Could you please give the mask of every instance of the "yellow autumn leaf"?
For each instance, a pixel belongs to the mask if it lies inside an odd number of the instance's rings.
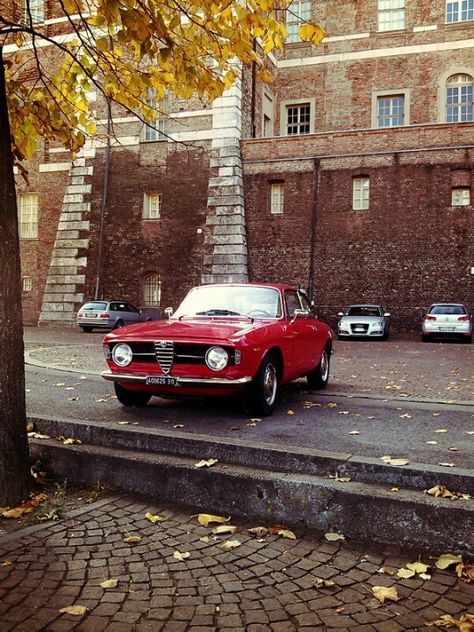
[[[394,601],[398,601],[399,597],[395,586],[390,587],[382,586],[372,586],[372,592],[375,598],[383,604],[385,600]]]
[[[450,566],[462,562],[462,556],[460,555],[446,554],[442,554],[435,563],[435,565],[438,569],[443,570],[447,569]]]
[[[160,515],[155,515],[150,512],[147,512],[144,517],[152,523],[155,523],[160,521],[164,521],[165,519],[165,517]]]
[[[206,467],[210,467],[217,463],[219,459],[211,458],[207,460],[202,460],[196,463],[195,463],[194,467],[199,468]]]
[[[82,442],[78,439],[72,438],[65,438],[61,440],[64,445],[80,444]]]
[[[224,542],[219,546],[224,550],[229,550],[235,548],[240,547],[242,543],[238,540],[229,540]]]
[[[13,562],[12,561],[7,559],[8,560],[6,560],[0,565],[3,567],[5,567],[13,564]]]
[[[427,565],[421,562],[413,562],[415,563],[410,563],[406,564],[406,567],[411,570],[412,570],[418,574],[427,573],[430,567]]]
[[[253,534],[254,535],[259,538],[263,537],[269,534],[269,530],[266,528],[262,526],[257,526],[259,527],[250,528],[249,527],[248,532]]]
[[[345,540],[345,536],[343,534],[335,532],[329,532],[324,534],[324,536],[326,540],[334,542],[335,541],[341,540]]]
[[[173,558],[179,561],[182,561],[190,557],[190,552],[184,552],[182,553],[178,551],[175,551],[173,554]]]
[[[109,580],[104,580],[104,581],[100,583],[100,586],[105,589],[110,588],[115,588],[118,584],[119,579],[107,579]]]
[[[140,536],[134,535],[136,536],[128,536],[123,539],[124,542],[130,544],[138,544],[141,540],[142,539],[141,536]]]
[[[230,516],[226,518],[219,516],[208,514],[199,514],[198,517],[198,522],[203,526],[208,526],[210,522],[211,523],[225,523],[229,521],[230,520]]]
[[[60,609],[59,612],[75,616],[81,616],[85,614],[88,610],[88,608],[84,606],[76,605],[72,605],[74,606],[68,606]]]
[[[299,35],[302,41],[307,41],[317,46],[320,45],[327,33],[319,24],[314,23],[306,22],[299,27]]]
[[[238,528],[237,526],[229,525],[222,524],[212,528],[212,533],[216,535],[234,533]]]
[[[407,568],[402,568],[397,571],[397,576],[405,579],[410,578],[415,576],[415,571]]]

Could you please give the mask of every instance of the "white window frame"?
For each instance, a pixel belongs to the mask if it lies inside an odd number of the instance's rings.
[[[31,24],[39,24],[45,22],[45,0],[23,0],[23,23],[29,24],[30,20],[30,13],[31,15]]]
[[[25,292],[31,292],[33,288],[33,281],[31,276],[23,276],[22,279],[22,291]]]
[[[352,198],[352,210],[369,210],[370,188],[370,178],[367,176],[357,176],[353,177]]]
[[[467,73],[457,73],[449,76],[446,81],[445,114],[446,123],[469,122],[474,121],[474,80],[473,76]]]
[[[160,305],[161,297],[161,277],[159,273],[154,272],[147,275],[145,278],[143,286],[143,296],[144,306],[149,307],[154,307]]]
[[[279,182],[277,183],[271,183],[270,192],[270,210],[271,214],[283,214],[284,208],[284,182]]]
[[[148,142],[159,141],[168,139],[165,133],[166,127],[166,119],[164,111],[157,111],[157,117],[151,122],[144,125],[142,136],[143,141]],[[148,88],[146,98],[146,103],[151,109],[157,110],[157,105],[156,90],[153,88]],[[167,100],[166,98],[161,102],[161,107],[166,107]]]
[[[274,120],[275,116],[274,109],[274,102],[272,97],[264,90],[262,93],[262,137],[269,137],[273,136],[274,132]]]
[[[311,0],[293,0],[289,5],[287,9],[286,24],[288,36],[287,35],[286,43],[296,43],[301,41],[299,33],[299,29],[302,24],[311,20],[312,12],[312,4]]]
[[[452,187],[451,192],[451,206],[467,206],[471,204],[471,196],[470,187],[459,186],[457,187]]]
[[[383,129],[387,128],[403,126],[405,125],[405,94],[393,94],[391,95],[377,96],[377,128]],[[382,101],[386,102],[388,109],[384,114],[381,114],[381,107]],[[396,111],[398,104],[398,100],[402,99],[402,112]],[[382,121],[387,124],[382,124]]]
[[[398,127],[401,125],[391,125],[388,127],[383,127],[379,126],[379,99],[384,98],[388,98],[403,97],[404,105],[404,121],[402,126],[410,125],[410,112],[411,90],[407,88],[398,89],[386,90],[380,90],[372,92],[371,126],[375,129],[389,129],[389,127]]]
[[[142,218],[148,220],[155,220],[160,219],[161,215],[162,199],[162,194],[159,192],[145,192],[144,195],[143,211]]]
[[[38,239],[39,198],[37,194],[25,193],[19,195],[18,206],[18,227],[20,239]]]
[[[285,100],[280,103],[280,136],[296,136],[301,134],[304,135],[314,132],[315,106],[315,97],[304,99]],[[299,108],[309,106],[309,131],[299,132],[296,134],[288,134],[289,124],[288,120],[289,112],[289,108]],[[297,123],[298,127],[303,123]]]
[[[405,0],[378,0],[378,31],[382,32],[405,29]]]
[[[474,20],[474,0],[446,0],[446,24],[456,23]]]

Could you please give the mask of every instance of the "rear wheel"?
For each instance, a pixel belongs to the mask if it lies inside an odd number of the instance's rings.
[[[430,339],[429,336],[430,335],[422,334],[422,342],[427,343],[425,342],[429,342]]]
[[[117,320],[113,328],[113,329],[117,329],[123,327],[124,325],[124,324],[123,320],[119,319],[120,320]]]
[[[278,361],[275,355],[270,353],[264,358],[254,379],[248,390],[250,408],[254,414],[264,416],[271,415],[276,405],[278,386]]]
[[[309,387],[315,389],[322,389],[326,388],[329,380],[330,364],[330,356],[328,348],[325,348],[321,356],[320,361],[318,365],[314,370],[307,374],[307,382]]]
[[[467,344],[471,344],[472,342],[472,335],[469,335],[464,338],[465,343]]]
[[[82,328],[83,332],[88,333],[92,332],[93,328],[94,327],[88,326],[81,326],[81,330]]]
[[[117,383],[114,383],[114,387],[117,398],[119,402],[123,405],[127,407],[142,407],[146,405],[149,401],[151,397],[150,393],[145,392],[128,390]]]

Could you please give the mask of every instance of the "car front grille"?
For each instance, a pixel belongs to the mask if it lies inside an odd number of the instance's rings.
[[[351,333],[356,334],[367,334],[368,330],[368,324],[364,323],[355,323],[351,324]]]
[[[127,342],[132,350],[134,363],[149,363],[158,362],[164,373],[169,372],[172,365],[188,364],[205,365],[205,356],[208,349],[214,345],[194,343],[180,343],[168,341],[155,341],[153,342]],[[235,353],[233,347],[224,347],[229,355],[229,364],[234,364]],[[114,344],[110,344],[110,350],[112,351]]]

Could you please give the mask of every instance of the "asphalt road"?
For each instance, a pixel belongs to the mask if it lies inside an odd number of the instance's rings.
[[[97,373],[104,368],[101,357],[101,334],[85,335],[75,331],[55,332],[30,328],[25,333],[25,341],[31,361],[50,366],[67,366],[75,372],[60,371],[44,366],[27,366],[27,410],[30,415],[135,424],[144,427],[161,428],[179,433],[191,433],[263,443],[305,447],[379,458],[385,455],[407,458],[413,463],[454,464],[456,468],[474,469],[474,433],[474,399],[474,346],[447,343],[423,345],[417,341],[389,341],[385,343],[338,342],[332,361],[332,379],[327,392],[308,391],[303,380],[282,388],[279,406],[272,416],[259,420],[252,419],[239,400],[187,401],[153,399],[144,409],[126,409],[119,404],[113,395],[113,385],[104,381]]]

